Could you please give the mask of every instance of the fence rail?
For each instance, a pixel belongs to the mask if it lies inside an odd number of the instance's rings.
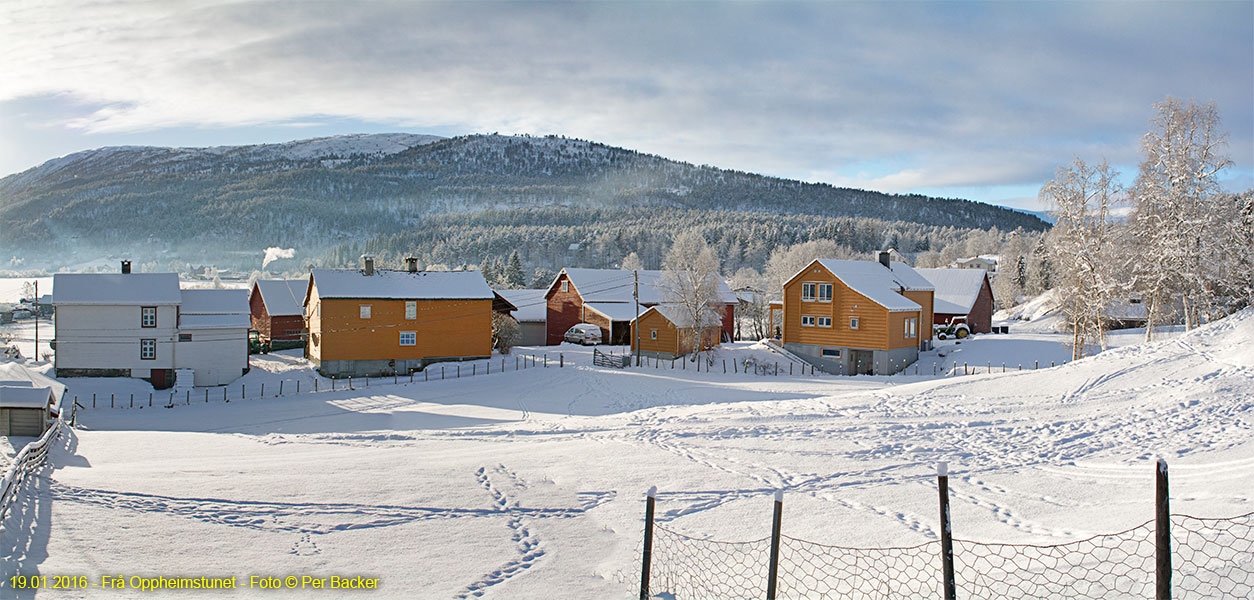
[[[838,598],[870,600],[1048,598],[1071,599],[1142,599],[1194,598],[1245,599],[1254,597],[1254,512],[1227,518],[1206,518],[1167,513],[1166,465],[1160,461],[1155,519],[1123,531],[1052,545],[989,543],[953,538],[947,507],[947,474],[938,473],[941,502],[941,539],[904,547],[861,548],[822,544],[781,534],[779,525],[782,502],[777,495],[771,536],[741,543],[692,538],[653,521],[653,510],[647,510],[645,528],[651,545],[642,556],[640,598]],[[649,508],[653,506],[655,491],[650,489]]]
[[[72,400],[68,409],[64,406],[66,398],[64,392],[52,409],[57,413],[52,426],[37,439],[29,443],[21,449],[12,462],[0,482],[0,530],[4,530],[4,523],[9,510],[15,501],[25,478],[43,465],[49,448],[75,421],[77,405]]]
[[[423,370],[405,374],[360,377],[283,379],[251,383],[234,383],[222,386],[194,388],[181,388],[137,394],[95,393],[74,396],[74,400],[85,410],[114,409],[168,408],[188,405],[290,397],[321,393],[393,386],[435,381],[461,379],[512,371],[520,371],[537,368],[564,368],[564,354],[559,354],[551,360],[547,354],[536,355],[515,353],[508,357],[485,361],[434,363]]]

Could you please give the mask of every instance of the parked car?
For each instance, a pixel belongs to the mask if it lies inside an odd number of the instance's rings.
[[[572,327],[565,333],[564,338],[566,342],[577,343],[583,345],[594,345],[602,343],[602,335],[600,327],[592,324],[584,323],[580,323]]]
[[[937,339],[944,340],[950,337],[961,339],[968,337],[971,333],[970,328],[966,321],[966,317],[954,317],[946,324],[940,324],[934,325],[934,333]]]

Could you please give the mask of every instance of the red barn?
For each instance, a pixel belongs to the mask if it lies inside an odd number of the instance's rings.
[[[262,341],[270,343],[272,349],[304,347],[308,331],[303,312],[303,307],[308,286],[308,279],[299,280],[257,280],[254,284],[250,295],[251,327],[259,332]]]
[[[558,275],[545,294],[547,305],[547,344],[554,345],[562,343],[566,331],[575,324],[592,323],[601,327],[603,340],[608,344],[627,345],[630,341],[630,323],[636,316],[633,295],[635,284],[633,270],[566,268]],[[635,272],[639,275],[640,312],[664,302],[665,291],[662,287],[663,270],[641,270]],[[715,310],[721,315],[723,340],[731,340],[734,333],[734,312],[739,300],[722,279],[718,277],[719,302],[722,306]]]
[[[982,269],[963,268],[959,269],[941,269],[916,269],[935,287],[934,308],[934,324],[948,324],[952,318],[962,316],[966,319],[972,333],[990,333],[994,302],[988,272]]]

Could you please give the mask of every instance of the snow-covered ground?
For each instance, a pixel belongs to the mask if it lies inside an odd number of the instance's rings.
[[[785,490],[784,534],[825,543],[860,546],[903,545],[935,538],[938,527],[933,463],[950,462],[955,535],[966,539],[1056,543],[1137,525],[1153,518],[1153,457],[1171,461],[1173,511],[1221,517],[1254,511],[1254,309],[1219,323],[1153,344],[1134,344],[1053,368],[985,374],[985,364],[1069,357],[1062,335],[1039,333],[980,336],[923,356],[920,376],[856,377],[722,374],[721,358],[785,361],[760,344],[742,343],[718,351],[713,372],[664,365],[618,370],[592,367],[590,349],[574,347],[519,349],[518,354],[548,353],[551,366],[466,378],[395,385],[377,381],[348,390],[150,409],[81,411],[79,429],[57,449],[24,498],[19,526],[5,530],[5,573],[99,574],[362,575],[382,578],[380,598],[466,598],[629,597],[633,591],[646,488],[658,485],[658,521],[695,537],[729,540],[758,539],[769,533],[772,492]],[[254,371],[240,381],[248,386],[314,376],[296,352],[253,357]],[[931,377],[929,364],[980,364],[979,375]],[[73,393],[107,380],[70,380]]]

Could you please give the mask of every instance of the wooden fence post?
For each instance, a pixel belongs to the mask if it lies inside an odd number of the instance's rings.
[[[278,395],[281,396],[283,395],[283,387],[284,381],[280,379],[280,384],[279,391]],[[299,380],[297,383],[298,387],[299,385]],[[297,392],[298,394],[299,392],[299,388]]]
[[[653,536],[655,505],[656,486],[651,486],[647,493],[643,550],[640,595],[640,600],[649,600],[649,585]]]
[[[259,398],[264,398],[264,382],[263,382],[259,385],[261,385],[259,396]]]
[[[130,394],[130,403],[129,408],[134,408],[134,393]]]
[[[956,600],[956,584],[954,570],[952,536],[952,525],[950,517],[948,486],[947,463],[941,461],[937,466],[937,472],[940,508],[941,522],[941,543],[943,586],[944,600]]]
[[[1170,527],[1168,464],[1160,457],[1156,463],[1155,507],[1156,511],[1155,544],[1156,566],[1156,600],[1171,600],[1171,583],[1172,573]]]
[[[767,586],[766,595],[767,600],[775,600],[777,588],[779,556],[781,541],[782,509],[783,490],[776,490],[774,498],[774,507],[771,538]]]
[[[563,353],[559,353],[559,368],[564,368],[564,355]]]

